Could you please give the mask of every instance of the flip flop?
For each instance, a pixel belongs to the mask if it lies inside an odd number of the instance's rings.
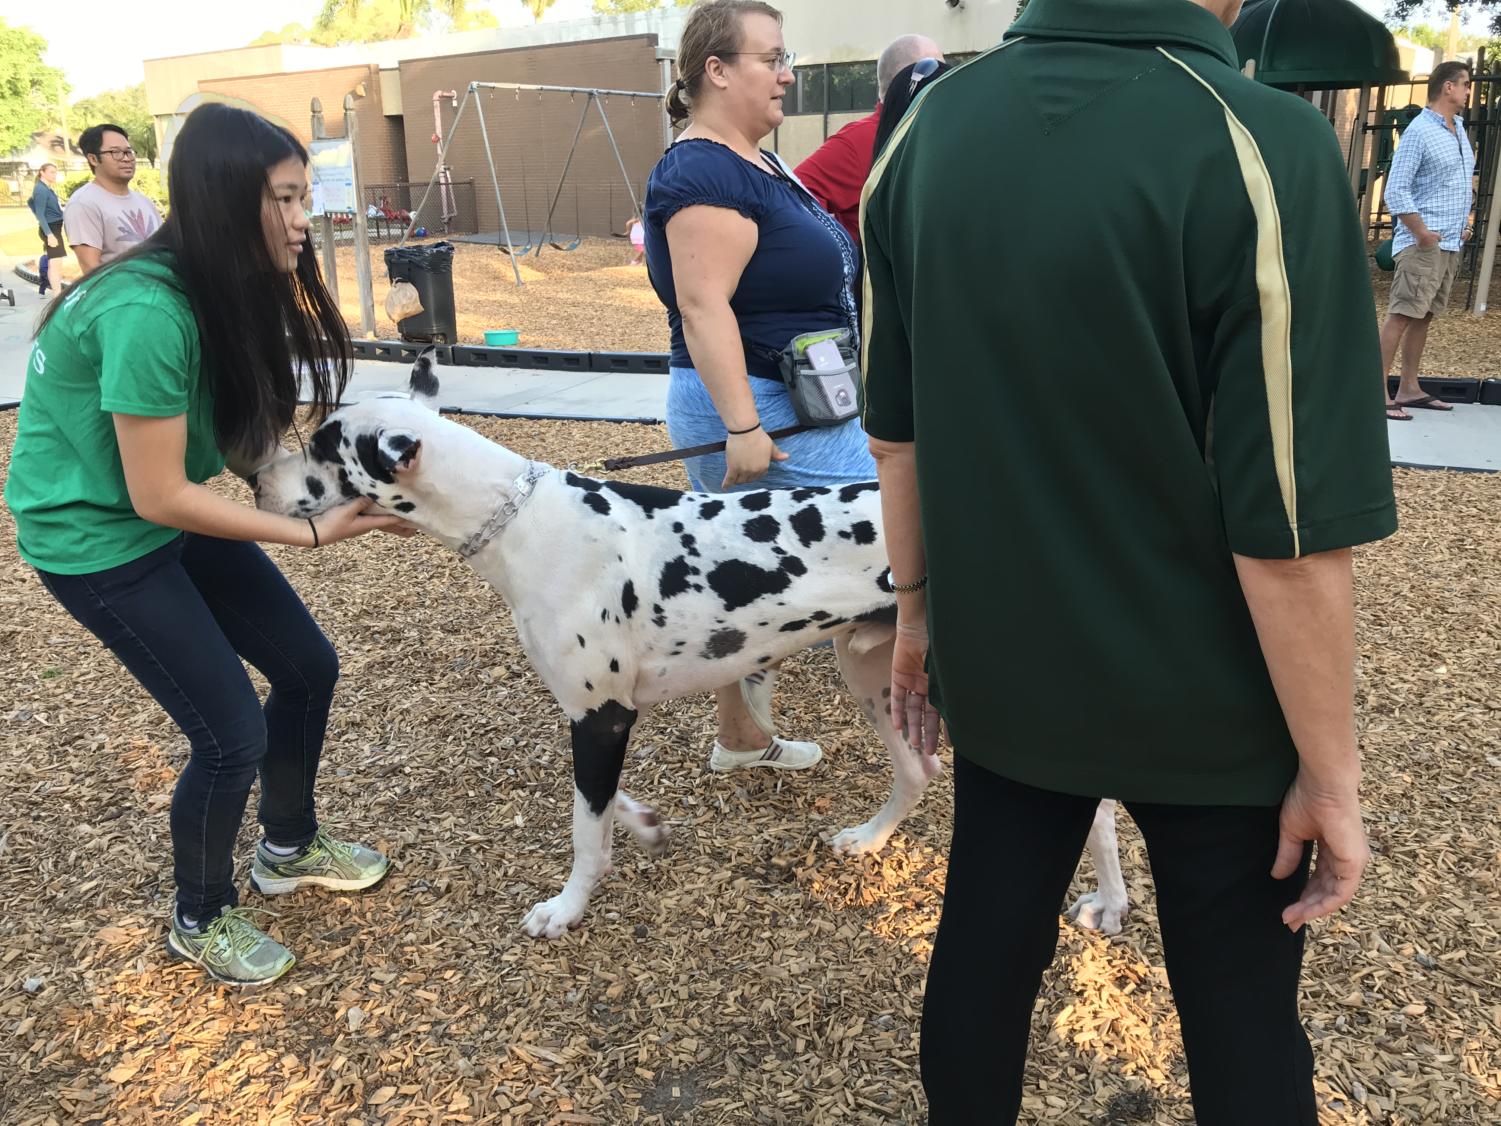
[[[1446,404],[1433,395],[1426,395],[1418,399],[1409,401],[1394,400],[1394,404],[1399,408],[1408,409],[1419,409],[1449,412],[1453,410],[1452,405]]]
[[[1405,412],[1401,405],[1390,404],[1385,407],[1387,421],[1412,421],[1414,417]]]

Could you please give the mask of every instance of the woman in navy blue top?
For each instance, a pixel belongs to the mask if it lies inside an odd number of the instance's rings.
[[[780,449],[767,433],[798,422],[777,366],[782,349],[799,333],[846,328],[859,335],[853,289],[858,277],[857,249],[843,228],[815,202],[782,162],[759,145],[783,120],[782,97],[793,82],[792,55],[784,49],[780,12],[759,0],[716,0],[696,7],[686,23],[678,48],[679,76],[667,102],[674,124],[688,122],[679,139],[658,162],[648,181],[644,214],[650,280],[668,312],[672,343],[667,419],[672,442],[679,447],[726,441],[726,452],[689,459],[685,464],[694,489],[715,492],[746,488],[835,485],[875,479],[875,467],[858,420],[788,436]],[[719,733],[709,765],[717,771],[754,766],[801,770],[822,757],[817,744],[782,741],[773,734],[769,705],[771,674],[765,680],[718,690]]]
[[[51,259],[64,257],[67,252],[63,236],[63,214],[59,199],[53,187],[59,176],[56,164],[48,162],[39,167],[29,206],[38,221],[38,231],[42,241],[42,251],[38,258],[39,292],[44,297],[51,287],[49,275],[49,263]]]

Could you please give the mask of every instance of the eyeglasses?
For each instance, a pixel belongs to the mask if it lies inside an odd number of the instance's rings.
[[[759,55],[765,63],[777,73],[793,69],[797,55],[795,51],[784,50],[773,54],[761,52],[743,52],[733,51],[716,53],[720,58],[748,55]]]
[[[135,160],[137,153],[133,148],[113,148],[100,150],[100,156],[107,155],[121,161],[128,160]]]

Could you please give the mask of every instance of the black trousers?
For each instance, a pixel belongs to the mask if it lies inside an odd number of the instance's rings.
[[[184,915],[204,919],[239,901],[233,882],[233,849],[252,785],[259,773],[261,784],[259,819],[270,842],[288,846],[307,844],[317,833],[313,791],[339,666],[336,653],[280,571],[257,545],[187,534],[128,564],[86,575],[39,574],[45,586],[78,621],[97,636],[170,715],[190,741],[191,755],[175,787],[170,816],[178,906]],[[242,663],[242,658],[264,673],[271,689],[263,707]]]
[[[1128,804],[1149,849],[1167,969],[1181,1024],[1198,1126],[1317,1126],[1310,1046],[1297,1013],[1303,937],[1288,930],[1279,917],[1305,886],[1309,854],[1294,876],[1278,881],[1269,876],[1277,848],[1278,809]],[[933,1126],[998,1126],[1016,1121],[1033,1009],[1042,974],[1055,955],[1059,912],[1091,826],[1096,800],[1035,789],[1004,778],[955,755],[955,819],[945,896],[926,988],[921,1037],[921,1071]]]

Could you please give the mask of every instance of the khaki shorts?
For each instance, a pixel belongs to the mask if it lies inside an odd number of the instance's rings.
[[[1445,251],[1436,246],[1425,248],[1410,245],[1395,257],[1395,276],[1390,293],[1388,312],[1419,319],[1445,311],[1460,266],[1461,252]]]

